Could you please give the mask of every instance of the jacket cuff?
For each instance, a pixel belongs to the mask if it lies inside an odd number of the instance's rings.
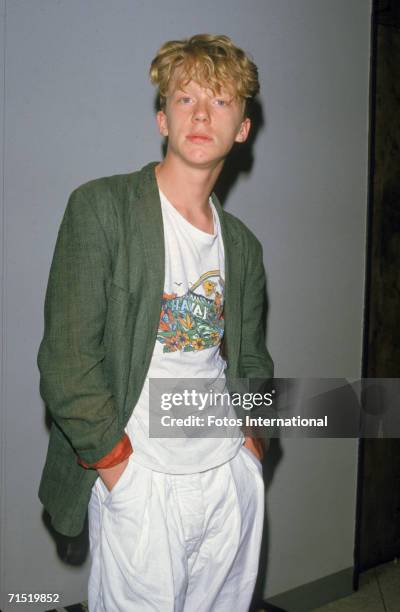
[[[133,449],[130,440],[129,436],[125,433],[123,437],[110,452],[95,463],[89,464],[85,463],[78,455],[78,464],[87,469],[104,469],[114,467],[129,457],[133,453]]]

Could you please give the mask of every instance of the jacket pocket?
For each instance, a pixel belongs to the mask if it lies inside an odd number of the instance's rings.
[[[132,358],[134,330],[135,331],[138,304],[131,292],[111,282],[109,291],[103,336],[104,358],[104,374],[110,389],[115,397],[117,403],[120,423],[123,422],[124,405],[128,382],[129,370]]]
[[[134,300],[134,294],[128,290],[118,285],[111,281],[109,299],[118,303],[133,302]]]
[[[135,317],[134,298],[132,293],[113,283],[111,283],[108,300],[106,316],[103,337],[103,342],[106,352],[114,353],[118,345],[121,350],[124,341],[131,337],[134,326]]]

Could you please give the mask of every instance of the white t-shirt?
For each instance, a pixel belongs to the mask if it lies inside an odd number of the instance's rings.
[[[215,389],[222,392],[224,388],[226,363],[219,352],[224,329],[223,309],[224,299],[224,251],[218,215],[210,198],[214,224],[214,234],[209,234],[197,228],[185,219],[160,191],[165,243],[165,280],[158,333],[148,373],[143,389],[126,428],[134,450],[132,460],[154,470],[169,473],[192,473],[206,470],[226,462],[235,456],[243,442],[243,434],[239,427],[230,427],[228,437],[224,437],[224,428],[215,429],[217,437],[211,438],[209,427],[207,436],[190,437],[191,432],[185,437],[167,437],[157,438],[149,436],[149,379],[176,378],[207,379],[207,383],[215,380]],[[235,419],[236,414],[233,408],[226,405],[219,408],[207,407],[197,414],[207,420],[207,413]],[[187,413],[194,414],[195,410],[191,409]]]

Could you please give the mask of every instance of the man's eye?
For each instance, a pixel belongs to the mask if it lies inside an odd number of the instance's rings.
[[[184,104],[189,104],[191,102],[191,98],[188,96],[184,96],[180,98],[180,102]]]
[[[214,102],[216,106],[218,106],[223,107],[227,105],[227,100],[223,99],[218,99],[217,97]]]

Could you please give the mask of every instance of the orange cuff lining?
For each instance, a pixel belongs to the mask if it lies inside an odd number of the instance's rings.
[[[133,453],[133,449],[129,438],[126,432],[123,437],[110,452],[95,463],[91,464],[88,464],[78,457],[78,464],[87,469],[104,469],[113,467],[117,465],[123,461],[127,458]]]

